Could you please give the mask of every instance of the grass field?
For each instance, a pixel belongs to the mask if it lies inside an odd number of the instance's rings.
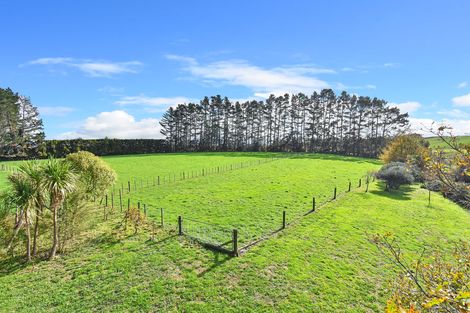
[[[375,160],[324,155],[291,155],[291,157],[218,174],[170,183],[157,187],[150,187],[130,194],[133,203],[139,200],[149,205],[149,219],[159,221],[159,207],[164,207],[167,224],[164,229],[158,228],[155,240],[149,240],[149,234],[127,235],[115,229],[122,216],[117,212],[106,222],[83,234],[84,243],[78,249],[51,262],[38,262],[27,266],[14,259],[0,260],[0,312],[160,311],[165,312],[280,312],[381,312],[390,292],[388,283],[394,276],[394,270],[368,241],[366,233],[390,231],[396,235],[404,250],[412,255],[420,251],[423,246],[448,249],[449,242],[470,237],[470,213],[437,194],[433,194],[431,206],[427,206],[427,192],[417,186],[405,187],[399,192],[387,193],[376,183],[372,184],[368,193],[364,193],[364,185],[319,208],[316,212],[303,217],[269,239],[254,247],[238,258],[207,250],[176,233],[176,216],[193,218],[240,230],[241,241],[246,242],[281,225],[281,211],[286,210],[288,222],[310,209],[312,194],[321,202],[331,198],[334,186],[341,192],[346,190],[350,178],[357,187],[357,178],[381,165]],[[105,158],[123,179],[142,176],[191,170],[195,167],[208,167],[241,162],[246,158],[267,158],[269,154],[214,154],[200,155],[184,154]]]
[[[425,139],[428,140],[430,144],[430,147],[435,148],[441,147],[442,148],[446,148],[446,144],[438,137],[430,137]],[[457,136],[459,142],[465,144],[470,144],[470,136]]]
[[[437,195],[433,195],[432,206],[427,208],[427,193],[415,186],[391,195],[378,190],[374,185],[368,194],[359,189],[326,206],[238,258],[233,258],[195,246],[184,238],[176,236],[174,231],[160,230],[155,241],[149,241],[145,234],[118,239],[112,233],[111,224],[104,224],[92,233],[92,240],[80,249],[53,262],[42,262],[26,267],[6,262],[0,263],[0,309],[5,312],[19,311],[26,312],[51,311],[58,312],[113,311],[217,312],[240,311],[277,312],[281,311],[328,312],[381,312],[389,291],[387,283],[393,276],[393,270],[366,239],[366,233],[392,231],[399,239],[406,252],[415,253],[424,245],[444,247],[449,241],[470,237],[470,215],[457,206]]]

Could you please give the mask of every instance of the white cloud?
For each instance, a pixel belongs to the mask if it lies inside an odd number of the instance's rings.
[[[243,60],[230,60],[214,62],[202,65],[194,58],[176,55],[166,55],[168,59],[177,61],[183,63],[183,70],[189,73],[194,78],[200,79],[204,83],[212,85],[221,84],[246,87],[257,93],[264,93],[283,94],[287,92],[304,92],[308,93],[325,88],[329,87],[328,83],[311,75],[320,74],[331,74],[336,72],[331,69],[321,68],[309,65],[303,65],[280,67],[268,68],[268,69],[253,65]]]
[[[65,116],[74,111],[75,109],[71,107],[63,106],[42,106],[38,107],[39,111],[42,116],[61,117]]]
[[[159,120],[154,118],[148,118],[137,120],[130,114],[122,110],[115,110],[117,111],[105,112],[101,112],[95,116],[89,117],[82,124],[77,131],[67,132],[59,135],[58,139],[71,139],[75,138],[92,139],[108,137],[108,138],[129,139],[135,139],[146,138],[150,139],[163,137],[160,133],[161,128],[159,124]]]
[[[398,103],[389,103],[390,108],[391,107],[395,107],[399,108],[402,113],[408,112],[409,113],[415,112],[417,110],[421,107],[421,104],[419,102],[413,101],[406,101],[408,102]]]
[[[382,65],[386,68],[395,68],[400,66],[400,64],[395,62],[387,62],[389,63],[385,63]]]
[[[30,61],[25,65],[35,65],[58,66],[76,68],[90,76],[97,77],[109,77],[117,74],[128,73],[135,73],[139,72],[143,64],[139,61],[113,62],[99,60],[79,59],[64,57],[57,57],[53,58],[41,58]]]
[[[431,119],[421,118],[409,118],[410,122],[411,128],[410,126],[411,131],[422,134],[424,137],[434,136],[434,134],[430,132],[430,128],[435,130],[441,125],[451,126],[453,135],[470,135],[470,119],[444,119],[440,121],[436,121]]]
[[[138,105],[162,107],[165,108],[173,106],[180,104],[191,102],[190,98],[182,97],[150,97],[143,95],[137,96],[126,96],[115,102],[115,104],[122,105]]]
[[[470,93],[468,93],[468,94],[456,97],[453,98],[452,101],[456,106],[470,106]]]
[[[460,83],[457,85],[457,88],[464,88],[468,86],[468,82],[466,81],[464,81]]]
[[[459,109],[451,109],[449,110],[443,111],[439,111],[438,114],[451,118],[457,118],[457,119],[461,118],[465,118],[469,117],[469,114],[466,112]]]

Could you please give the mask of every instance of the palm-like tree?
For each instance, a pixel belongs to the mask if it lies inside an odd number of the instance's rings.
[[[19,167],[19,171],[25,175],[29,180],[33,187],[34,191],[35,212],[36,217],[34,226],[33,237],[33,242],[32,255],[35,256],[37,252],[37,240],[39,233],[39,220],[45,206],[47,196],[45,191],[43,187],[44,173],[43,169],[37,161],[29,162],[23,164]]]
[[[30,215],[36,206],[34,186],[27,176],[20,172],[10,175],[8,179],[11,185],[11,202],[16,205],[20,212],[18,223],[16,224],[13,236],[8,246],[8,250],[19,231],[24,224],[26,231],[26,247],[27,261],[31,261],[31,247],[30,224]]]
[[[61,208],[68,194],[74,191],[77,185],[77,177],[72,168],[69,162],[63,160],[49,159],[44,166],[43,173],[44,177],[43,178],[42,185],[49,195],[50,203],[50,208],[52,212],[53,222],[53,244],[51,248],[49,257],[54,258],[58,249],[59,241],[58,216],[59,209]]]

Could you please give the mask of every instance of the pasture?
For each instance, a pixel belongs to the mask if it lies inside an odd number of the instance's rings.
[[[127,180],[176,174],[201,169],[252,161],[250,166],[226,171],[139,189],[124,194],[125,202],[129,196],[134,207],[138,201],[146,204],[149,221],[160,222],[159,207],[165,208],[165,228],[158,227],[154,239],[150,241],[150,233],[142,231],[135,235],[124,234],[116,228],[123,215],[116,203],[108,221],[102,221],[82,235],[83,243],[74,251],[51,262],[36,262],[30,265],[21,264],[14,259],[0,260],[0,309],[9,312],[142,311],[187,312],[261,311],[266,312],[290,311],[303,312],[381,312],[390,292],[388,283],[395,275],[395,270],[367,239],[367,233],[390,231],[396,235],[404,250],[410,257],[420,252],[423,246],[446,249],[450,242],[470,237],[470,216],[467,211],[434,193],[429,207],[427,192],[415,185],[404,187],[398,192],[386,193],[380,183],[373,183],[366,194],[364,184],[357,189],[357,180],[369,171],[379,169],[380,163],[376,160],[316,154],[276,154],[277,159],[266,163],[260,162],[274,156],[268,153],[205,153],[112,157],[104,158],[118,173],[120,180],[116,187]],[[287,212],[287,222],[297,219],[284,230],[255,246],[238,258],[205,249],[185,236],[177,236],[176,217],[183,216],[183,226],[188,218],[239,229],[241,245],[280,227],[283,210]],[[341,193],[347,191],[349,179],[354,183],[352,191],[318,208],[314,213],[303,216],[311,207],[313,195],[318,204],[331,199],[334,187]]]

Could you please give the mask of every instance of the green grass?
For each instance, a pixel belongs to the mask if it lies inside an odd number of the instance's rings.
[[[446,149],[447,147],[447,145],[443,142],[441,138],[437,137],[430,137],[425,139],[428,140],[431,148],[442,148]],[[470,136],[457,136],[458,142],[465,144],[470,144]]]
[[[346,191],[348,179],[353,179],[357,187],[357,178],[369,170],[379,168],[379,163],[373,160],[325,155],[298,155],[289,158],[214,175],[176,182],[131,193],[133,202],[140,200],[150,205],[149,218],[159,221],[158,207],[164,207],[167,223],[164,229],[159,228],[154,241],[149,240],[149,234],[143,233],[133,236],[115,229],[121,215],[117,212],[109,222],[102,223],[82,236],[84,243],[74,251],[51,262],[39,261],[31,265],[24,265],[16,259],[0,259],[0,312],[83,312],[87,311],[234,312],[381,312],[390,292],[388,283],[395,275],[394,270],[368,241],[366,233],[391,231],[396,235],[404,250],[412,255],[420,251],[423,246],[448,249],[450,242],[470,237],[470,213],[433,192],[431,207],[427,206],[427,192],[417,186],[405,187],[399,192],[387,193],[377,184],[372,184],[368,193],[364,193],[364,185],[292,223],[288,228],[255,246],[239,258],[234,258],[204,249],[187,238],[177,236],[175,225],[176,216],[191,217],[232,228],[240,228],[241,241],[249,241],[252,237],[280,226],[282,210],[286,210],[288,223],[311,208],[311,195],[316,195],[319,202],[331,198],[334,185],[339,191]],[[159,155],[150,156],[155,164],[163,164],[166,171],[191,170],[192,165],[215,166],[225,158],[239,162],[240,155],[210,154],[192,162],[193,155],[178,154],[179,159],[171,160],[171,156]],[[106,158],[121,176],[130,171],[139,171],[143,159],[127,157],[120,165],[113,164],[115,158]],[[140,173],[152,175],[163,172],[162,167],[149,167]]]
[[[155,241],[148,241],[148,236],[143,234],[118,240],[110,234],[109,225],[103,225],[96,233],[97,238],[77,251],[52,262],[41,262],[26,267],[2,262],[0,269],[0,309],[6,312],[17,311],[27,312],[48,311],[62,312],[91,311],[115,312],[120,311],[209,312],[240,311],[277,312],[281,311],[328,312],[381,312],[388,294],[388,281],[394,276],[393,270],[366,238],[366,233],[391,231],[395,233],[406,252],[416,252],[424,246],[443,247],[450,241],[470,237],[470,215],[461,208],[437,195],[433,195],[431,207],[427,207],[427,192],[416,187],[406,188],[403,192],[392,194],[384,193],[373,186],[368,194],[358,190],[330,203],[269,240],[263,242],[239,258],[230,258],[190,243],[187,239],[176,236],[174,231],[160,230]]]
[[[348,189],[348,181],[352,181],[355,187],[358,183],[358,179],[369,171],[378,168],[378,162],[371,160],[324,155],[301,155],[297,157],[283,159],[239,170],[231,171],[223,174],[198,178],[164,185],[157,188],[150,188],[136,194],[126,195],[124,202],[127,203],[127,197],[131,197],[131,202],[135,207],[137,200],[149,206],[149,216],[156,220],[160,219],[160,206],[165,209],[165,218],[174,225],[178,216],[212,223],[225,227],[228,231],[211,235],[211,227],[205,227],[200,223],[182,222],[189,227],[204,227],[198,231],[205,231],[205,236],[214,241],[224,242],[230,238],[230,231],[235,228],[239,230],[240,244],[246,244],[264,234],[278,229],[281,225],[282,211],[286,211],[288,219],[301,216],[312,208],[312,196],[316,197],[317,205],[333,198],[333,190],[337,186],[337,193],[344,192]]]

